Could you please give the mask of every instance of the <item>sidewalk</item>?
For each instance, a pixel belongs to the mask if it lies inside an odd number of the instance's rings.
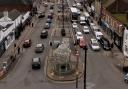
[[[114,62],[114,64],[118,65],[122,65],[122,64],[124,60],[124,56],[122,52],[121,52],[119,48],[118,50],[118,48],[114,43],[114,46],[111,51],[110,50],[109,56],[113,58]],[[98,25],[98,23],[95,19],[93,20],[95,24],[100,27],[100,30],[103,34],[110,42],[111,43],[114,41],[110,38],[109,34],[108,36],[107,34],[100,25]]]
[[[32,28],[31,24],[30,27],[28,24],[24,29],[20,36],[16,41],[15,39],[9,47],[0,58],[0,63],[3,63],[1,62],[5,61],[10,58],[11,55],[14,55],[14,44],[16,44],[15,52],[17,55],[17,47],[20,47],[20,50],[22,48],[22,44],[23,40],[27,38],[29,32],[30,32]],[[34,22],[34,24],[36,20],[35,17],[33,17],[31,22]],[[0,65],[1,65],[2,64],[0,64]]]

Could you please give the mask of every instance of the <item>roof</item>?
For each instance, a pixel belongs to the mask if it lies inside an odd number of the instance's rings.
[[[14,1],[10,0],[0,0],[0,5],[10,5],[8,4],[12,5],[17,4],[21,4],[28,5],[32,3],[32,0],[12,0]]]
[[[24,13],[19,12],[19,11],[15,9],[9,12],[8,13],[8,17],[13,21],[20,15]],[[1,13],[0,11],[0,18],[2,18],[4,16],[2,11]]]
[[[42,47],[42,43],[40,43],[35,46],[37,47]]]
[[[33,58],[33,62],[39,62],[39,57],[35,57],[37,58]]]
[[[77,13],[78,11],[78,9],[74,7],[70,7],[72,13]]]

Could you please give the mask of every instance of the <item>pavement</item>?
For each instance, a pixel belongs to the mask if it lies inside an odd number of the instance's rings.
[[[22,55],[23,51],[22,45],[24,40],[28,38],[29,38],[29,36],[33,30],[33,28],[35,25],[32,27],[31,24],[26,26],[18,39],[13,41],[11,45],[9,47],[0,58],[0,68],[2,68],[2,62],[4,62],[10,60],[10,57],[13,55],[15,55],[16,59],[15,57],[16,61],[14,62],[13,63],[13,65],[12,64],[11,62],[10,66],[11,65],[9,68],[11,69],[12,68],[12,65],[14,67],[14,66],[18,60]],[[36,23],[36,18],[35,15],[32,19],[31,23]],[[20,47],[20,52],[18,55],[18,47]],[[14,49],[14,44],[16,44],[16,46]],[[10,71],[9,69],[6,73]]]

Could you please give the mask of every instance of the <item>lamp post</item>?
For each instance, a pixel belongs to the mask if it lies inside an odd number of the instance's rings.
[[[102,0],[98,0],[100,1],[100,16],[99,21],[99,25],[101,25],[102,13],[103,6],[102,3],[103,5]]]
[[[64,0],[62,0],[62,27],[63,25],[62,29],[64,29]]]
[[[84,68],[84,89],[86,89],[86,68],[87,64],[86,66],[87,62],[87,46],[85,46],[85,55]]]
[[[76,67],[76,89],[78,89],[78,73],[79,75],[78,71],[79,59],[79,54],[77,50],[76,53],[77,60]]]

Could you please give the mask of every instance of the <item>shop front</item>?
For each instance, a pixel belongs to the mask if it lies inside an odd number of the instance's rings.
[[[107,22],[103,21],[101,21],[101,27],[103,28],[104,32],[106,32],[107,35],[110,36],[111,39],[113,39],[114,31],[115,30],[111,29]]]
[[[122,36],[124,35],[119,35],[116,31],[115,33],[115,29],[113,29],[109,26],[107,22],[103,21],[101,21],[101,26],[106,34],[109,36],[110,36],[111,40],[113,40],[115,45],[121,50],[122,50],[123,41],[123,37]]]
[[[3,39],[0,43],[0,58],[2,56],[6,49],[5,48],[5,42],[4,44],[5,39]]]
[[[118,34],[119,33],[114,32],[114,43],[122,52],[123,41],[123,37]]]

